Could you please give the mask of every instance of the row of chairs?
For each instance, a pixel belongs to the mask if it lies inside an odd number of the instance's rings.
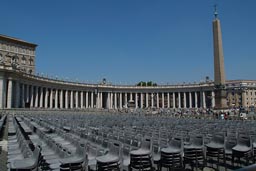
[[[29,146],[30,142],[27,138],[26,139],[25,132],[20,125],[16,118],[11,115],[9,115],[8,122],[9,127],[8,138],[8,155],[7,166],[8,170],[12,171],[21,170],[31,170],[36,171],[37,169],[38,164],[40,156],[40,148],[38,147],[34,148],[33,152]]]
[[[116,115],[84,115],[68,113],[62,114],[56,112],[51,114],[21,114],[23,121],[27,121],[27,125],[34,120],[38,125],[48,129],[52,126],[55,133],[62,137],[61,142],[69,141],[77,147],[81,144],[78,142],[82,140],[86,150],[85,164],[92,170],[100,168],[108,168],[107,166],[116,168],[120,167],[125,169],[126,164],[128,168],[132,169],[141,167],[138,161],[142,161],[148,166],[153,167],[151,160],[160,168],[170,166],[170,163],[175,163],[175,167],[181,166],[182,168],[185,164],[189,164],[193,167],[205,166],[205,160],[209,158],[217,158],[217,163],[221,163],[220,159],[225,160],[227,158],[221,157],[228,148],[224,149],[226,141],[231,137],[236,138],[235,145],[241,145],[239,138],[247,136],[253,143],[253,137],[255,125],[250,121],[233,121],[205,120],[182,119],[178,120],[174,118],[164,118],[140,116]],[[111,160],[107,165],[102,161],[106,161],[104,156],[108,156],[115,149],[110,147],[114,144],[119,144],[119,156],[119,162],[111,163]],[[224,138],[224,144],[220,151],[214,151],[216,147],[213,145],[215,140],[215,134],[211,133],[213,130],[222,134]],[[146,152],[144,147],[144,137],[149,137],[151,149],[149,154],[138,155],[142,151]],[[176,141],[181,141],[180,154],[170,151],[175,146],[178,150]],[[235,163],[240,163],[239,158],[244,158],[232,153],[231,160]],[[195,135],[201,135],[201,139],[202,143],[201,148],[195,148],[193,141],[198,142],[200,138]],[[253,152],[251,143],[250,149],[252,155],[247,157],[255,156]],[[137,145],[131,145],[137,141]],[[166,160],[161,159],[164,155]],[[90,151],[97,151],[94,154]],[[160,156],[157,161],[157,155]],[[54,137],[49,136],[52,140]],[[108,145],[105,147],[106,141]],[[199,161],[203,161],[202,165]],[[219,141],[214,145],[219,144]],[[167,155],[171,152],[172,155]],[[216,156],[210,156],[214,154]],[[71,163],[67,163],[69,166]],[[52,133],[46,134],[51,135]]]
[[[4,127],[6,120],[6,114],[2,113],[0,113],[0,155],[2,152],[2,145],[1,141],[3,137],[4,131]]]

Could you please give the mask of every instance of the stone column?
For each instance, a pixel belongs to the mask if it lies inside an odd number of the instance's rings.
[[[151,93],[151,106],[153,109],[154,105],[154,95],[155,94]]]
[[[0,75],[0,107],[1,109],[5,108],[5,102],[6,100],[5,98],[6,94],[5,96],[6,88],[6,80],[3,75]]]
[[[202,94],[203,104],[203,108],[206,108],[206,103],[205,92],[203,90]]]
[[[13,81],[14,80],[10,79],[8,81],[8,90],[7,94],[8,92],[7,99],[7,108],[12,108],[12,104],[13,90]]]
[[[198,108],[198,101],[197,92],[195,92],[195,108]]]
[[[88,104],[88,92],[86,92],[86,100],[85,98],[86,102],[86,108],[88,108],[89,104],[88,106],[89,102]]]
[[[26,88],[26,103],[29,103],[29,97],[30,99],[29,92],[29,85],[27,83]]]
[[[128,106],[128,102],[127,97],[128,99],[127,94],[126,92],[125,95],[125,108],[129,107]]]
[[[16,88],[16,93],[15,98],[16,96],[15,103],[15,108],[19,108],[20,106],[20,84],[18,80],[16,80],[16,85],[15,90]]]
[[[110,109],[113,109],[113,102],[114,104],[113,99],[113,94],[114,93],[110,92]]]
[[[175,92],[171,93],[173,94],[172,98],[173,96],[173,108],[176,108],[176,103]]]
[[[179,91],[178,96],[178,108],[181,108],[181,93]]]
[[[148,97],[148,93],[146,93],[146,108],[150,107],[149,106],[149,102],[148,104],[149,98]]]
[[[40,87],[40,108],[43,108],[43,87]]]
[[[184,108],[188,107],[187,106],[186,101],[186,92],[183,93],[184,99],[183,98],[184,102]]]
[[[38,90],[38,86],[35,86],[35,102],[34,107],[37,108],[38,106],[38,93],[39,95]]]
[[[100,92],[100,108],[103,108],[103,94],[104,93]]]
[[[140,108],[143,108],[143,93],[140,93]]]
[[[68,109],[69,108],[68,104],[69,104],[68,91],[69,90],[65,90],[65,108]]]
[[[34,106],[34,87],[35,86],[31,85],[31,89],[30,102],[30,107],[33,108]]]
[[[94,104],[93,91],[91,93],[91,108],[94,108]]]
[[[247,106],[246,99],[246,91],[242,89],[241,92],[241,103],[243,107],[246,107]]]
[[[44,107],[47,108],[48,108],[48,99],[49,93],[48,88],[45,88],[45,102]]]
[[[22,87],[21,98],[21,107],[24,108],[25,106],[25,87],[24,83],[22,83]]]
[[[166,107],[164,105],[165,101],[164,97],[164,93],[162,93],[162,108]]]
[[[77,109],[79,106],[79,100],[78,95],[78,91],[76,91],[75,94],[75,105]]]
[[[115,91],[114,96],[114,109],[117,109],[117,93]]]
[[[74,105],[74,94],[73,90],[71,90],[70,95],[70,108],[73,109]]]
[[[96,108],[100,108],[100,94],[101,93],[97,92],[96,104]]]
[[[138,97],[136,92],[135,94],[135,107],[137,110],[138,106]]]
[[[107,96],[107,109],[110,109],[110,93],[108,91]]]
[[[52,110],[53,106],[53,89],[52,88],[48,89],[50,90],[50,107]]]
[[[55,89],[55,107],[57,110],[58,106],[58,89]]]
[[[170,108],[170,93],[168,91],[167,96],[167,108]]]
[[[131,92],[130,94],[130,99],[128,100],[133,100],[133,96]]]
[[[60,109],[63,109],[63,89],[61,89],[60,92]]]
[[[192,108],[192,95],[190,91],[189,94],[189,108]]]
[[[82,90],[80,93],[80,100],[81,104],[80,102],[80,107],[81,109],[84,108],[84,92]]]
[[[156,107],[159,108],[159,93],[156,93],[157,99],[157,101],[156,104],[157,102]]]
[[[122,109],[123,106],[122,101],[122,94],[121,91],[119,95],[120,95],[119,101],[120,105],[120,109]]]
[[[215,106],[215,94],[213,90],[211,93],[211,100],[212,106],[210,107],[214,108]]]

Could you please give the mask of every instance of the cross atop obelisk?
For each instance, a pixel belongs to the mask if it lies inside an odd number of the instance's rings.
[[[213,21],[213,32],[214,52],[214,74],[215,94],[215,108],[218,109],[222,109],[227,108],[226,94],[225,87],[225,79],[224,60],[222,42],[222,38],[220,21],[218,18],[217,6],[215,4],[214,9],[215,7],[214,15],[215,17]]]

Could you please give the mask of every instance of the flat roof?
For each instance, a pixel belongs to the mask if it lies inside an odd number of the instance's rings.
[[[16,38],[0,34],[0,40],[4,40],[10,42],[19,44],[27,46],[34,48],[38,46],[38,45],[33,43],[27,42],[23,40]]]

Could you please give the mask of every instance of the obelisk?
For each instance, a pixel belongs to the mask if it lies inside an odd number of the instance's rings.
[[[227,108],[226,92],[225,83],[225,79],[224,60],[222,42],[222,36],[221,31],[220,20],[218,19],[218,15],[217,10],[215,5],[215,14],[214,12],[215,17],[213,21],[213,32],[214,52],[214,75],[215,95],[215,108],[218,109],[223,109]]]

